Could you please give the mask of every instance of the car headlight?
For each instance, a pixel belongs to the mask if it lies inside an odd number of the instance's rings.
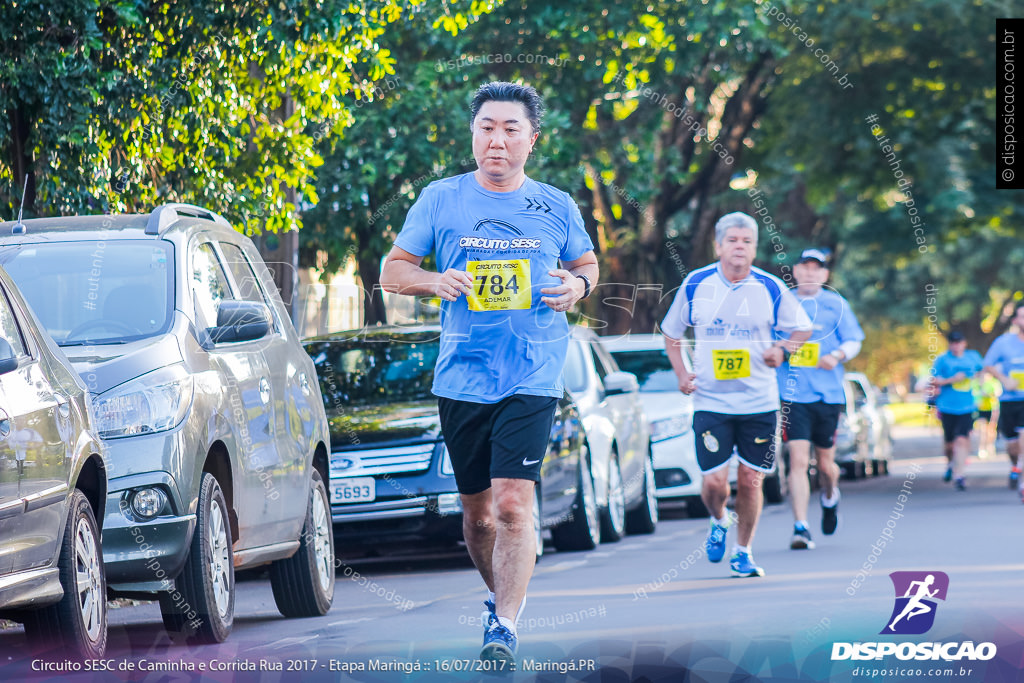
[[[657,420],[651,423],[651,436],[652,442],[657,442],[662,441],[680,436],[691,430],[692,426],[692,418],[687,415],[677,415],[673,417]]]
[[[108,439],[160,432],[174,428],[184,419],[193,398],[193,378],[182,369],[163,368],[139,378],[96,398],[94,403],[97,429],[100,437]]]
[[[442,446],[441,474],[450,476],[454,475],[454,470],[446,444]]]

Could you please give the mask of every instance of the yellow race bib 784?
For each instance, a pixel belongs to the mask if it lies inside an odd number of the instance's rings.
[[[473,280],[472,292],[468,297],[469,310],[481,312],[492,311],[520,310],[529,309],[532,301],[530,267],[530,261],[526,259],[506,260],[467,261],[467,270]]]

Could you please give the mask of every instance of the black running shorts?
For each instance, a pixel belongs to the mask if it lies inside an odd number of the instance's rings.
[[[775,452],[775,434],[777,422],[777,411],[753,414],[737,415],[724,414],[707,411],[695,411],[693,421],[693,427],[698,463],[702,472],[706,474],[728,465],[735,445],[741,462],[756,470],[768,473],[773,469]]]
[[[844,406],[840,404],[832,404],[819,401],[811,403],[784,402],[782,406],[781,415],[784,439],[788,441],[799,440],[810,440],[817,448],[826,449],[833,447],[839,418]]]
[[[490,488],[492,478],[524,479],[539,482],[542,462],[546,454],[558,398],[516,394],[495,403],[476,403],[444,398],[437,399],[443,436],[450,455],[459,492],[468,495],[479,493]]]
[[[947,443],[951,443],[958,437],[968,437],[973,427],[974,417],[974,411],[962,414],[956,414],[942,413],[941,418],[944,440]]]
[[[1024,431],[1024,401],[1001,401],[999,406],[1000,412],[998,424],[998,428],[1003,437],[1009,440],[1018,439],[1020,431]]]

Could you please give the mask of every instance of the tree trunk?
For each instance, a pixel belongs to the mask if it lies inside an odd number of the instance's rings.
[[[358,270],[362,286],[363,312],[363,326],[371,326],[387,323],[386,308],[383,296],[383,290],[380,284],[380,264],[378,259],[362,257],[358,259]]]

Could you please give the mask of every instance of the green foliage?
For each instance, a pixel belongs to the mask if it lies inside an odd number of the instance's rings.
[[[371,83],[393,70],[394,58],[377,43],[388,27],[411,16],[443,11],[425,9],[421,0],[322,0],[314,9],[299,0],[211,3],[198,0],[170,3],[118,0],[76,0],[48,3],[17,1],[0,9],[0,142],[6,153],[0,160],[0,203],[10,216],[19,202],[23,172],[31,176],[27,213],[40,215],[146,209],[161,201],[190,201],[216,208],[253,231],[297,228],[297,203],[316,203],[313,172],[322,163],[309,122],[330,122],[330,133],[339,134],[353,121],[353,108]],[[439,21],[466,23],[460,3],[447,2]]]

